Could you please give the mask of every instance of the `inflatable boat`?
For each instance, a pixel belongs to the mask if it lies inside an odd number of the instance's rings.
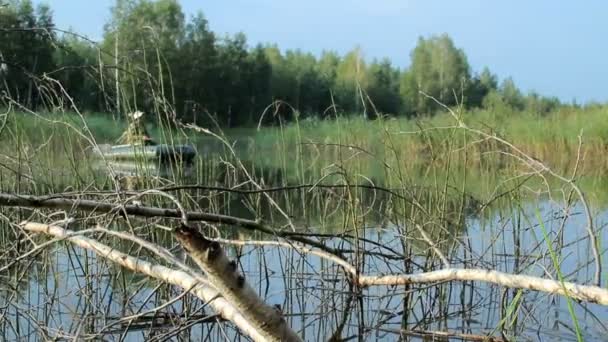
[[[172,163],[176,162],[191,163],[196,155],[195,149],[190,145],[165,145],[167,144],[155,145],[127,144],[125,145],[100,145],[93,149],[94,155],[110,160],[131,161],[143,161],[150,162],[157,161],[161,163]]]

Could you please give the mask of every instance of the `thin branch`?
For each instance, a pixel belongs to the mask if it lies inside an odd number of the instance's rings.
[[[183,219],[184,215],[188,222],[196,221],[200,221],[237,226],[249,230],[255,230],[279,237],[283,237],[287,236],[286,232],[268,226],[258,221],[239,218],[231,216],[201,212],[183,212],[180,210],[142,206],[131,204],[122,205],[90,200],[77,200],[62,198],[56,198],[43,196],[17,195],[0,193],[0,206],[61,209],[66,211],[79,210],[91,213],[98,212],[146,217],[179,218]],[[320,242],[301,236],[290,236],[291,240],[303,243],[339,255],[340,251],[327,246]]]

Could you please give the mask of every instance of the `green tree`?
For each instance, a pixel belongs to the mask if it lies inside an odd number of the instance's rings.
[[[218,60],[217,41],[215,34],[210,30],[208,22],[202,13],[198,13],[187,25],[184,41],[178,52],[179,57],[172,65],[176,98],[176,107],[184,120],[197,122],[201,120],[200,116],[204,116],[205,112],[213,113],[217,111],[219,103],[217,90],[219,79],[219,64]]]
[[[271,96],[273,101],[281,101],[290,105],[277,104],[277,107],[273,108],[270,116],[268,113],[264,121],[268,123],[278,122],[279,119],[290,119],[293,114],[292,109],[288,106],[297,106],[298,98],[300,90],[296,88],[297,81],[294,70],[290,69],[290,66],[286,58],[281,52],[277,45],[268,45],[264,47],[265,54],[271,66],[270,87]]]
[[[490,71],[487,67],[484,67],[483,71],[479,74],[476,75],[469,81],[468,86],[466,93],[465,106],[470,107],[477,108],[482,106],[484,99],[491,91],[495,91],[498,87],[498,83],[497,76]]]
[[[42,87],[43,80],[41,76],[53,70],[55,66],[52,57],[56,38],[52,14],[49,7],[45,5],[39,5],[35,11],[31,1],[27,0],[13,1],[6,6],[0,7],[0,43],[0,54],[6,67],[3,85],[9,96],[25,105],[34,107],[44,104],[45,97],[41,93],[49,87]]]
[[[173,103],[175,99],[172,84],[171,67],[178,63],[180,57],[178,51],[184,37],[185,23],[184,15],[179,4],[176,0],[117,0],[116,4],[111,11],[112,15],[110,21],[105,27],[103,47],[105,51],[113,51],[115,56],[105,62],[117,64],[115,95],[117,99],[118,110],[133,110],[132,106],[141,109],[158,111],[160,106],[166,102]],[[120,104],[121,94],[125,95],[124,101]]]
[[[544,97],[532,90],[524,99],[524,106],[525,110],[537,114],[546,114],[558,108],[561,104],[560,100],[555,97]]]
[[[390,60],[385,59],[380,62],[375,61],[371,64],[368,71],[369,79],[367,93],[374,109],[380,113],[397,114],[401,111],[401,103],[399,91],[399,86],[400,72],[392,67]]]
[[[319,87],[320,83],[320,77],[316,69],[317,62],[315,57],[309,53],[304,53],[299,50],[294,51],[287,51],[285,58],[287,69],[293,80],[294,99],[293,106],[304,113],[309,113],[318,112],[322,106],[322,100],[325,90]]]
[[[59,48],[54,51],[53,58],[57,66],[57,70],[49,75],[58,80],[63,88],[75,102],[78,107],[89,110],[102,111],[107,108],[104,104],[103,87],[100,83],[105,77],[101,77],[99,65],[99,52],[98,48],[89,42],[80,39],[72,35],[67,34],[56,41]]]
[[[221,123],[230,127],[235,126],[247,122],[248,112],[248,82],[252,69],[247,48],[246,36],[242,33],[238,33],[233,37],[226,37],[218,46],[219,76],[218,80],[217,95],[219,100],[218,109],[218,119]]]
[[[340,63],[340,57],[335,51],[323,51],[317,63],[316,67],[319,80],[319,87],[322,91],[321,104],[319,111],[319,115],[327,116],[335,112],[335,108],[333,108],[334,102],[335,101],[333,96],[335,87],[338,66]]]
[[[366,64],[364,60],[361,48],[357,47],[346,55],[339,64],[336,70],[336,76],[334,86],[334,91],[337,104],[343,108],[347,112],[361,112],[366,118],[368,113],[363,94],[367,86],[368,81]]]
[[[408,104],[412,111],[419,114],[432,112],[437,109],[437,105],[420,92],[433,97],[447,105],[452,105],[456,103],[455,93],[459,95],[470,78],[470,69],[464,52],[456,47],[451,39],[446,33],[440,36],[434,36],[427,39],[420,37],[416,47],[411,54],[412,62],[409,70],[403,74],[401,84],[401,93],[404,98],[404,102]]]
[[[272,100],[271,87],[271,82],[272,66],[266,55],[264,48],[260,43],[249,53],[249,62],[251,66],[248,83],[249,107],[249,117],[247,121],[248,124],[258,123],[257,122],[265,107],[271,104]]]
[[[277,100],[289,102],[294,98],[291,87],[293,83],[293,79],[287,69],[285,59],[277,45],[268,45],[264,47],[264,52],[266,57],[270,64],[271,68],[270,91],[272,96],[272,100]]]
[[[520,90],[516,86],[512,78],[508,77],[500,84],[499,92],[503,99],[504,103],[514,109],[518,110],[522,110],[524,107],[524,100]]]

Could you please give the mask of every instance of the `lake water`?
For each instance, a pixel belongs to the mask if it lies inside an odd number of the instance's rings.
[[[353,249],[353,239],[338,236],[358,234],[375,243],[358,243],[361,250],[388,254],[394,250],[408,259],[390,259],[369,255],[358,260],[354,254],[348,254],[349,262],[361,262],[362,273],[370,275],[396,274],[438,269],[443,266],[414,228],[414,224],[421,223],[454,267],[482,268],[552,278],[557,276],[543,233],[544,229],[558,254],[561,271],[567,281],[588,284],[593,281],[594,267],[583,208],[577,201],[564,214],[562,197],[542,195],[498,200],[480,210],[479,202],[469,205],[457,192],[432,189],[421,179],[411,188],[398,193],[411,196],[428,211],[428,218],[396,196],[377,191],[311,188],[272,192],[269,196],[282,210],[261,194],[239,194],[197,189],[181,192],[181,198],[188,198],[189,207],[249,218],[262,217],[274,227],[288,227],[288,222],[308,233],[331,233],[339,237],[323,239],[326,244],[347,249]],[[364,340],[392,341],[402,339],[424,340],[410,333],[417,331],[448,331],[456,333],[501,336],[501,325],[507,337],[522,341],[576,341],[575,326],[565,298],[531,291],[510,290],[480,282],[459,282],[392,287],[380,286],[363,289],[360,297],[353,297],[343,273],[336,265],[314,256],[300,254],[288,248],[246,246],[242,248],[227,246],[228,253],[235,257],[250,283],[269,304],[280,304],[292,327],[308,341],[328,340],[341,321],[345,322],[342,338],[362,336]],[[48,337],[126,341],[207,339],[220,340],[241,338],[228,323],[219,323],[210,308],[191,296],[176,299],[172,304],[158,308],[181,294],[182,290],[118,268],[93,254],[66,243],[56,243],[35,258],[28,258],[0,275],[0,339],[10,341],[39,341]],[[185,179],[167,181],[162,184],[191,183],[256,189],[244,177],[237,162],[207,152]],[[608,307],[572,301],[572,306],[585,341],[605,341],[608,334]],[[601,200],[608,189],[595,188],[590,194],[595,228],[600,241],[603,264],[602,285],[608,287],[608,233],[608,209]],[[273,169],[255,158],[246,158],[244,150],[239,152],[250,175],[264,187],[294,184],[288,171]],[[112,228],[134,232],[139,236],[170,248],[176,245],[167,235],[156,231],[145,221],[134,219],[128,229],[121,220],[111,224]],[[0,225],[4,231],[0,268],[14,259],[17,251],[26,252],[31,246],[21,234],[19,244],[14,239],[14,229],[4,219]],[[272,238],[226,227],[219,227],[226,237],[251,240]],[[1,212],[14,222],[30,215],[31,211],[4,208]],[[114,240],[102,240],[123,251],[141,254],[135,245]],[[143,316],[129,324],[118,319],[141,312]],[[156,205],[155,199],[144,199],[144,204]],[[0,173],[4,177],[13,177],[4,168]],[[79,229],[89,225],[91,220],[72,228]],[[511,313],[510,306],[516,299],[519,303]],[[142,168],[136,167],[128,172],[141,172]],[[56,183],[60,176],[46,178]],[[107,181],[97,183],[111,188]],[[177,247],[174,252],[181,257],[181,250]],[[602,179],[589,184],[603,184]],[[49,174],[60,170],[46,170]]]

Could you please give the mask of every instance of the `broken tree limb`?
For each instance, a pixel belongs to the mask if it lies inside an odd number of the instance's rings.
[[[194,229],[187,226],[183,226],[175,230],[175,236],[191,257],[204,272],[209,280],[218,291],[231,303],[255,326],[271,341],[302,341],[299,337],[291,330],[280,311],[266,304],[248,284],[243,275],[239,274],[236,262],[229,260],[225,254],[223,249],[219,243],[208,239]]]
[[[146,275],[186,289],[190,289],[198,297],[213,307],[213,309],[225,319],[230,321],[244,333],[251,337],[255,341],[267,341],[266,337],[259,331],[230,303],[224,298],[214,289],[208,286],[201,284],[193,275],[186,272],[172,269],[161,265],[153,264],[149,262],[126,254],[93,239],[78,235],[73,231],[56,226],[32,222],[22,222],[21,227],[26,231],[46,234],[58,238],[64,239],[82,248],[96,252],[99,256],[107,259],[119,265],[135,272],[141,273]]]
[[[412,274],[377,276],[363,276],[359,277],[358,282],[361,286],[395,285],[418,284],[452,281],[477,281],[490,283],[511,288],[535,290],[536,291],[565,296],[578,300],[605,305],[608,305],[608,289],[604,289],[596,286],[582,285],[570,282],[563,282],[526,275],[510,274],[493,270],[475,269],[466,269],[449,268],[435,271]]]
[[[284,242],[272,241],[257,241],[253,240],[239,241],[216,239],[221,243],[241,245],[274,246],[294,249],[300,253],[314,255],[334,263],[342,267],[347,274],[362,287],[403,285],[412,284],[425,284],[449,281],[476,281],[494,284],[510,288],[525,289],[571,297],[578,300],[605,305],[608,305],[608,290],[596,286],[582,285],[570,282],[564,282],[532,276],[506,273],[492,270],[478,269],[445,268],[440,270],[411,274],[373,276],[359,275],[354,267],[342,259],[325,252]]]

